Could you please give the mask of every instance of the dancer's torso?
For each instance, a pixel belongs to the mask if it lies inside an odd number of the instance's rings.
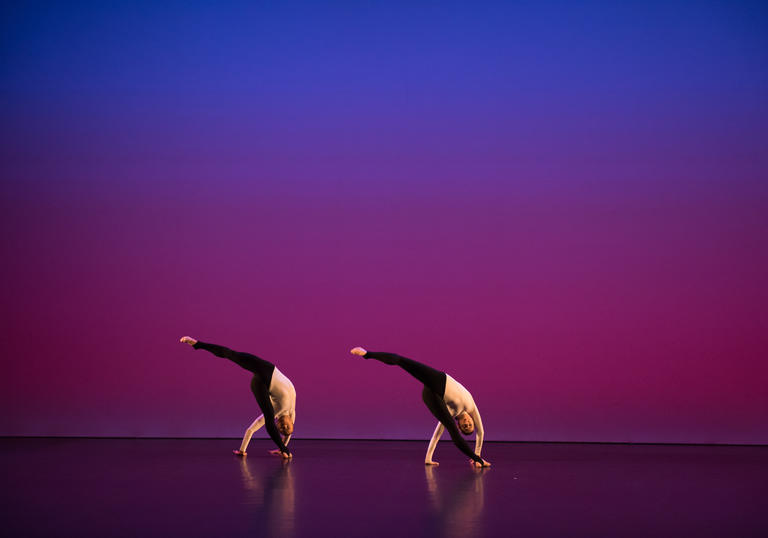
[[[285,415],[294,415],[295,409],[296,391],[291,381],[275,366],[269,389],[269,394],[275,413],[275,418]]]
[[[471,413],[475,410],[475,403],[471,395],[467,389],[446,373],[446,384],[444,398],[443,398],[452,416],[455,417],[464,412]]]

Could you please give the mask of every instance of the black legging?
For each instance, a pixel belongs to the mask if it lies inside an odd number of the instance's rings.
[[[422,397],[425,404],[430,411],[448,431],[455,445],[466,455],[478,463],[483,464],[483,460],[471,450],[458,428],[444,400],[446,381],[446,374],[426,365],[405,357],[390,353],[380,352],[366,352],[364,358],[378,360],[386,364],[399,366],[423,384]]]
[[[270,437],[282,453],[291,454],[283,442],[275,423],[274,411],[269,394],[269,388],[274,371],[275,365],[254,355],[235,351],[223,346],[198,341],[193,347],[197,349],[203,349],[212,353],[217,356],[228,359],[254,374],[251,383],[251,389],[262,412],[265,420],[265,426]]]

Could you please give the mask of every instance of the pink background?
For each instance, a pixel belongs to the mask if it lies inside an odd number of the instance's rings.
[[[192,3],[176,10],[127,6],[69,9],[63,5],[6,8],[2,65],[2,265],[0,435],[178,436],[237,436],[258,413],[245,370],[177,342],[185,334],[263,356],[276,363],[298,388],[296,437],[361,438],[427,438],[435,423],[421,402],[419,385],[402,371],[347,354],[353,345],[403,354],[449,372],[474,394],[491,440],[768,443],[768,146],[766,13],[761,4],[643,4],[606,11],[597,6],[544,11],[532,6],[428,7],[403,3],[364,10],[340,4],[331,9],[231,6],[218,12]]]

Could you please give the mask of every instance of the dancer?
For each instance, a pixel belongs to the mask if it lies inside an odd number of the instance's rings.
[[[458,449],[471,458],[470,463],[477,467],[487,467],[491,464],[480,457],[484,434],[482,423],[479,412],[469,391],[449,375],[418,362],[392,353],[370,352],[361,347],[356,347],[351,350],[352,354],[361,356],[366,359],[375,359],[386,364],[399,366],[423,384],[422,398],[430,412],[439,420],[430,442],[425,459],[425,465],[439,465],[432,457],[438,441],[446,428]],[[458,430],[469,436],[477,427],[475,443],[475,452],[473,453]]]
[[[269,452],[273,454],[279,454],[286,459],[293,458],[286,445],[292,436],[295,419],[295,408],[296,392],[292,383],[275,365],[252,354],[237,352],[223,346],[201,342],[189,336],[184,336],[179,341],[198,349],[203,349],[217,356],[228,359],[254,374],[251,383],[251,389],[263,414],[256,419],[246,430],[239,450],[232,450],[237,456],[247,456],[246,450],[253,434],[264,425],[278,449]]]

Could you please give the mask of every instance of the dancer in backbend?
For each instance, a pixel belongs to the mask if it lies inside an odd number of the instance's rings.
[[[484,434],[481,418],[471,394],[449,375],[418,362],[392,353],[376,352],[369,352],[360,347],[356,347],[350,352],[366,359],[375,359],[386,364],[399,366],[423,384],[422,398],[428,409],[439,421],[431,439],[425,458],[425,465],[439,465],[432,458],[437,443],[446,427],[455,445],[466,455],[470,457],[470,462],[477,467],[487,467],[491,464],[480,457]],[[475,443],[475,452],[473,453],[458,430],[469,436],[477,428]]]
[[[253,434],[264,425],[278,449],[269,452],[273,454],[278,454],[287,459],[292,457],[287,445],[293,432],[293,426],[295,419],[295,407],[296,393],[292,383],[275,365],[252,354],[237,352],[222,346],[202,342],[185,335],[179,340],[197,349],[203,349],[217,356],[228,359],[254,374],[251,383],[251,389],[263,414],[256,419],[246,430],[239,450],[232,451],[238,456],[247,456],[246,450]]]

